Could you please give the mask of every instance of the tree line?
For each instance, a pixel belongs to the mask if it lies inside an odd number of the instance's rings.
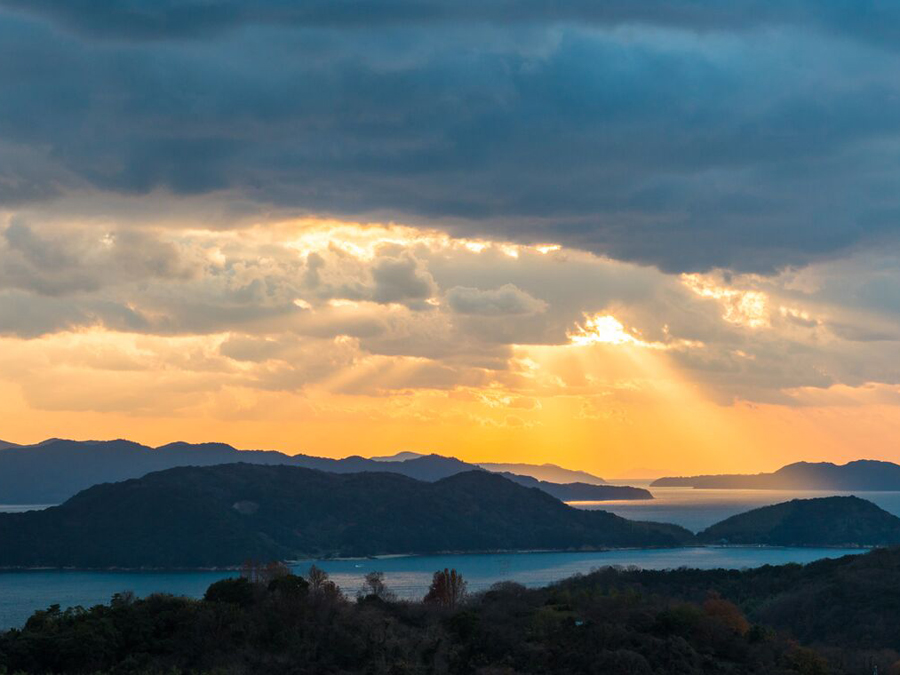
[[[533,590],[513,582],[501,582],[484,591],[471,593],[457,569],[437,570],[422,601],[398,600],[383,572],[370,572],[355,593],[347,594],[317,565],[301,576],[279,563],[247,563],[239,576],[214,582],[200,600],[159,594],[140,599],[129,593],[116,594],[110,603],[86,609],[53,607],[36,612],[22,628],[0,634],[0,674],[222,674],[344,674],[405,675],[432,673],[494,675],[565,673],[645,675],[668,673],[765,673],[769,675],[818,675],[846,673],[900,675],[900,551],[880,550],[868,554],[814,563],[747,570],[648,570],[608,568]]]
[[[511,582],[499,583],[482,592],[468,593],[465,579],[456,569],[437,570],[422,601],[398,601],[381,572],[368,573],[354,597],[348,596],[316,565],[301,577],[280,563],[248,563],[238,577],[216,581],[199,600],[160,594],[140,599],[129,593],[117,594],[109,604],[62,610],[58,605],[35,613],[22,628],[0,634],[0,674],[33,673],[250,674],[357,673],[393,675],[435,673],[476,673],[483,675],[526,673],[698,673],[725,672],[816,675],[831,672],[863,672],[835,669],[834,661],[783,633],[754,621],[740,606],[716,591],[694,601],[642,587],[632,571],[608,570],[536,590]]]

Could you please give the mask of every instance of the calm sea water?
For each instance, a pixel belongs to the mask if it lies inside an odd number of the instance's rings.
[[[648,520],[678,524],[695,532],[702,530],[728,517],[756,508],[795,499],[806,499],[837,495],[854,495],[872,502],[892,514],[900,516],[900,492],[785,491],[779,490],[743,490],[676,488],[651,488],[648,481],[610,481],[615,484],[625,484],[648,488],[654,496],[653,500],[627,500],[596,502],[576,502],[571,504],[580,508],[606,510],[633,520]]]
[[[456,568],[468,581],[470,591],[484,590],[497,581],[514,580],[529,586],[541,586],[580,573],[608,565],[634,565],[649,569],[666,569],[684,566],[695,568],[747,568],[767,564],[804,563],[823,558],[859,553],[859,550],[795,548],[743,548],[698,547],[679,549],[633,550],[586,553],[537,553],[390,557],[381,559],[316,561],[345,592],[352,595],[360,587],[365,574],[375,570],[384,572],[387,584],[400,598],[415,599],[424,596],[435,569]],[[140,596],[161,592],[200,598],[208,586],[218,579],[233,576],[234,572],[145,572],[17,571],[0,573],[0,629],[21,626],[34,611],[51,605],[87,607],[106,602],[117,592],[129,590]],[[313,561],[299,561],[293,566],[298,573],[305,573]]]
[[[744,568],[770,564],[801,563],[858,552],[838,549],[782,548],[699,548],[613,551],[596,553],[531,553],[496,555],[414,556],[355,561],[320,561],[316,563],[325,569],[345,592],[353,594],[361,584],[363,575],[374,570],[383,571],[390,587],[402,598],[418,598],[424,595],[434,571],[446,567],[456,568],[468,579],[470,591],[483,590],[499,580],[513,580],[531,586],[538,586],[607,565],[633,565],[650,569],[665,569],[685,566],[697,568]],[[141,597],[157,591],[199,598],[211,582],[234,574],[226,572],[116,572],[25,571],[0,573],[0,629],[21,625],[35,610],[58,604],[64,607],[81,605],[85,607],[107,602],[114,593],[129,590]],[[572,504],[582,508],[607,510],[627,518],[675,523],[697,532],[729,516],[751,509],[796,498],[808,498],[847,493],[809,491],[791,492],[760,490],[695,490],[688,488],[652,488],[655,498],[651,501],[621,501]],[[900,492],[867,492],[857,494],[900,517]],[[0,505],[0,511],[19,512],[46,506]],[[296,570],[301,573],[307,570],[311,561],[296,563]],[[645,486],[650,482],[628,481],[632,485]]]

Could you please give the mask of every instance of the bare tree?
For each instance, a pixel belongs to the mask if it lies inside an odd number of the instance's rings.
[[[321,593],[324,587],[329,581],[327,572],[313,564],[310,568],[307,576],[310,584],[310,590],[313,594],[317,594]]]
[[[357,594],[358,599],[374,597],[380,600],[391,601],[395,599],[395,594],[389,590],[384,581],[384,573],[380,571],[374,571],[365,575],[362,586]]]
[[[465,599],[467,584],[461,575],[454,569],[446,569],[435,572],[429,590],[424,599],[424,603],[435,604],[445,608],[453,609]]]

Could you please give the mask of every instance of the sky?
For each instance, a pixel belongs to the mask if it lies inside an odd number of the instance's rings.
[[[551,462],[608,477],[680,473],[772,470],[794,460],[900,459],[900,36],[900,6],[873,0],[665,0],[627,1],[271,0],[0,0],[0,439],[27,444],[53,436],[83,439],[127,438],[154,445],[178,439],[328,456],[435,452],[473,461]]]

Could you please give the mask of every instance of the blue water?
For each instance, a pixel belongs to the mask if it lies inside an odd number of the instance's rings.
[[[839,495],[854,495],[872,502],[888,512],[900,517],[900,492],[865,492],[750,490],[722,489],[664,488],[649,487],[649,481],[611,481],[617,484],[628,484],[649,489],[654,496],[653,500],[626,500],[595,502],[573,502],[572,505],[581,508],[606,510],[631,520],[648,520],[678,524],[695,532],[702,530],[726,518],[755,508],[797,499],[807,499]]]
[[[361,585],[363,576],[370,571],[384,571],[387,585],[401,598],[416,599],[424,595],[435,570],[454,567],[467,579],[470,591],[484,590],[497,581],[514,580],[529,586],[541,586],[580,573],[608,565],[633,565],[649,569],[666,569],[684,566],[695,568],[748,568],[767,564],[804,563],[819,559],[861,552],[857,550],[797,548],[742,548],[697,547],[679,549],[627,550],[587,553],[521,553],[517,554],[416,556],[358,560],[300,561],[294,565],[295,572],[305,574],[312,562],[326,570],[343,591],[352,596]],[[109,601],[113,594],[128,590],[139,596],[162,592],[199,598],[208,586],[216,580],[236,574],[232,572],[156,572],[16,571],[0,573],[0,629],[21,626],[34,611],[51,605],[87,607]]]
[[[685,566],[699,568],[745,568],[767,564],[804,563],[822,558],[839,556],[855,552],[838,549],[777,548],[687,548],[656,550],[634,550],[587,553],[532,553],[493,555],[416,556],[357,561],[320,561],[315,563],[325,569],[345,592],[352,595],[359,588],[364,574],[374,570],[384,571],[389,586],[402,598],[418,598],[423,596],[435,570],[450,567],[458,569],[468,581],[471,591],[483,590],[499,580],[513,580],[531,586],[539,586],[606,565],[633,565],[650,569],[664,569]],[[124,572],[25,571],[21,572],[0,572],[0,629],[21,625],[33,611],[57,604],[63,607],[107,603],[114,593],[129,590],[141,597],[157,591],[199,598],[211,582],[233,574],[229,572]],[[761,490],[695,490],[688,488],[652,488],[655,500],[578,503],[579,508],[604,509],[630,519],[676,523],[696,532],[732,515],[755,508],[796,498],[811,498],[845,493],[804,491],[792,492]],[[877,504],[889,512],[900,516],[900,492],[864,492],[857,495]],[[43,506],[0,506],[0,511],[23,511]],[[305,573],[311,563],[307,561],[296,564],[296,572]]]

